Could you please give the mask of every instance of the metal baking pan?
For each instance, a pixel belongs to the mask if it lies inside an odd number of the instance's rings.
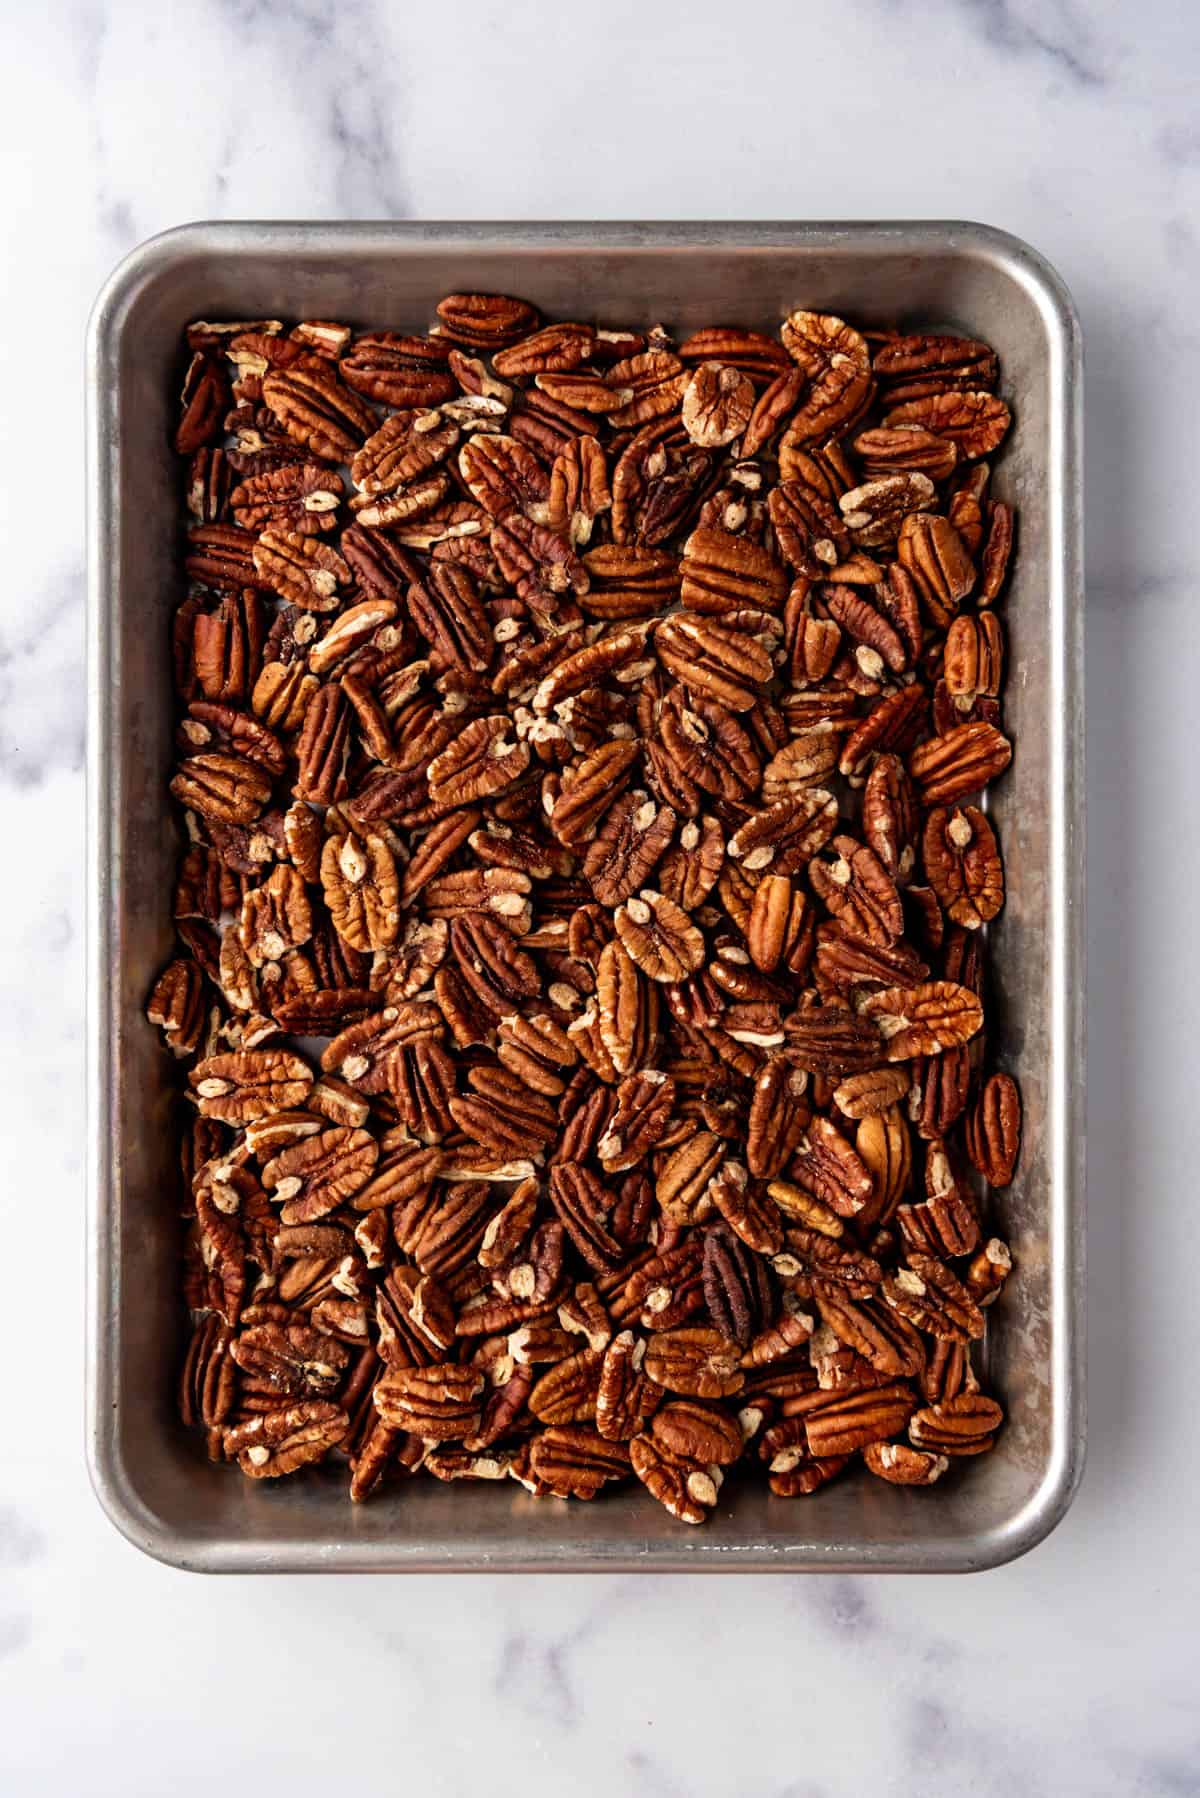
[[[99,1500],[120,1530],[150,1555],[203,1570],[969,1570],[1006,1562],[1041,1540],[1068,1508],[1083,1464],[1084,795],[1081,624],[1081,344],[1074,308],[1058,277],[1028,245],[978,224],[924,222],[889,224],[197,224],[159,235],[123,261],[97,300],[89,332],[90,876],[89,1463]],[[466,288],[521,294],[553,317],[587,316],[691,329],[717,320],[770,330],[798,304],[866,320],[961,327],[995,345],[1019,424],[995,471],[995,491],[1019,506],[1019,553],[1005,606],[1011,657],[1005,708],[1018,754],[991,799],[1006,851],[1009,899],[993,933],[1001,1059],[1020,1079],[1026,1113],[1019,1178],[999,1204],[1018,1272],[989,1318],[986,1377],[1009,1413],[996,1450],[924,1493],[852,1476],[790,1503],[731,1481],[728,1500],[699,1531],[682,1528],[636,1487],[586,1506],[536,1501],[517,1487],[416,1481],[361,1507],[347,1502],[344,1475],[255,1484],[209,1464],[172,1414],[180,1341],[168,1062],[141,1011],[153,976],[171,947],[168,894],[178,848],[164,786],[172,749],[167,616],[178,586],[176,470],[166,448],[183,324],[193,317],[318,316],[422,330],[442,293]]]

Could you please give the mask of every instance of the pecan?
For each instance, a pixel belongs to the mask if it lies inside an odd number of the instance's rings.
[[[704,959],[704,939],[682,908],[659,893],[644,888],[639,895],[628,899],[616,909],[613,920],[618,936],[632,960],[653,980],[665,982],[682,980],[700,967]]]
[[[982,1313],[969,1291],[944,1263],[933,1257],[914,1252],[909,1254],[906,1265],[884,1281],[882,1291],[886,1302],[897,1312],[924,1332],[942,1340],[961,1342],[981,1337],[984,1326]]]
[[[371,1176],[379,1156],[379,1147],[374,1137],[361,1128],[333,1127],[288,1146],[263,1167],[263,1185],[283,1207],[280,1216],[285,1224],[312,1223],[325,1216],[359,1192]]]
[[[349,752],[349,717],[344,695],[340,687],[326,684],[316,690],[306,708],[296,747],[297,774],[294,789],[297,796],[317,804],[329,804],[345,797],[347,786],[345,769]]]
[[[865,1358],[875,1370],[890,1377],[910,1376],[918,1372],[924,1360],[924,1351],[919,1334],[910,1324],[876,1299],[851,1300],[836,1287],[822,1282],[815,1293],[821,1320],[830,1327],[839,1340]],[[897,1425],[880,1432],[885,1437],[894,1433]]]
[[[392,1428],[405,1430],[430,1442],[456,1441],[473,1434],[480,1426],[484,1375],[475,1368],[449,1363],[439,1363],[425,1367],[392,1367],[385,1372],[374,1388],[373,1401],[381,1420]]]
[[[625,1253],[624,1248],[608,1228],[611,1200],[592,1171],[582,1164],[563,1162],[551,1169],[549,1192],[551,1202],[585,1264],[595,1272],[611,1272],[622,1263]]]
[[[986,1308],[998,1298],[1012,1270],[1012,1257],[1007,1245],[998,1238],[991,1238],[970,1261],[965,1278],[965,1286],[979,1308]]]
[[[717,1226],[705,1231],[702,1276],[705,1302],[714,1327],[725,1337],[745,1348],[771,1316],[774,1306],[770,1278],[763,1261],[750,1251],[732,1230]]]
[[[768,510],[779,549],[789,566],[800,576],[815,577],[828,573],[844,560],[850,549],[849,532],[837,509],[818,489],[802,479],[782,481],[769,495]]]
[[[986,816],[974,805],[949,810],[942,806],[930,812],[925,824],[923,850],[927,876],[940,903],[955,922],[973,931],[997,915],[1003,905],[1005,893],[1003,868],[994,833]]]
[[[677,1520],[691,1524],[700,1524],[717,1501],[722,1475],[719,1467],[708,1468],[673,1454],[646,1435],[638,1435],[630,1442],[630,1461],[634,1473],[650,1494]]]
[[[235,488],[229,496],[229,504],[236,522],[247,530],[260,531],[267,527],[308,535],[330,531],[336,523],[336,512],[342,496],[342,483],[337,473],[314,464],[290,464],[251,476]]]
[[[544,1424],[557,1425],[591,1421],[594,1417],[603,1359],[603,1352],[587,1348],[558,1361],[534,1385],[529,1395],[528,1405],[531,1415]]]
[[[700,362],[683,391],[681,412],[684,426],[693,442],[707,448],[721,447],[741,435],[749,421],[755,404],[754,388],[748,377],[736,367],[716,361]]]
[[[965,1145],[970,1162],[992,1186],[1002,1188],[1011,1184],[1020,1147],[1021,1125],[1021,1107],[1019,1091],[1010,1075],[995,1072],[986,1081],[966,1120]]]
[[[687,1397],[709,1399],[731,1396],[739,1392],[744,1384],[737,1345],[714,1328],[692,1327],[653,1334],[647,1345],[644,1367],[647,1376],[667,1391]]]
[[[928,806],[946,805],[983,788],[1009,765],[1012,755],[1011,742],[988,722],[976,721],[956,726],[944,735],[932,739],[912,752],[909,759],[910,772],[920,787],[924,803]]]
[[[224,1451],[228,1458],[236,1459],[242,1472],[250,1478],[277,1478],[322,1459],[343,1441],[349,1429],[349,1418],[341,1408],[330,1401],[311,1400],[256,1416],[225,1430]]]
[[[596,1153],[607,1173],[625,1172],[641,1162],[665,1132],[675,1104],[675,1083],[671,1077],[653,1069],[642,1069],[621,1081],[616,1092],[616,1108],[596,1146]]]
[[[949,1465],[947,1457],[912,1448],[908,1444],[876,1442],[867,1446],[863,1452],[864,1463],[873,1474],[891,1484],[907,1486],[932,1486],[946,1471]]]
[[[628,1456],[620,1445],[604,1438],[596,1430],[576,1424],[550,1428],[538,1434],[530,1444],[530,1468],[536,1479],[557,1496],[590,1499],[610,1480],[627,1477],[629,1470]]]
[[[937,513],[913,512],[904,518],[900,528],[897,545],[900,562],[912,577],[935,625],[943,629],[950,624],[960,604],[974,589],[976,578],[975,570],[962,540],[949,519]]]
[[[299,1056],[280,1050],[248,1050],[210,1055],[196,1064],[189,1073],[189,1083],[202,1115],[237,1126],[279,1111],[302,1105],[314,1079],[309,1069]]]
[[[1003,400],[985,391],[957,391],[952,389],[912,399],[891,408],[885,415],[884,425],[889,428],[915,425],[953,442],[962,458],[973,459],[991,454],[1005,437],[1011,421],[1009,409]]]
[[[890,1062],[908,1060],[914,1055],[934,1055],[968,1040],[982,1027],[983,1015],[979,998],[967,988],[952,981],[932,981],[908,989],[893,987],[866,996],[860,1007],[860,1014],[872,1020],[885,1040],[884,1056]]]
[[[777,1055],[769,1058],[756,1078],[747,1121],[747,1161],[750,1173],[762,1179],[780,1173],[797,1146],[811,1118],[811,1111],[805,1099],[808,1083],[808,1073],[795,1065],[790,1056]],[[714,1192],[715,1201],[720,1205],[720,1197]]]
[[[669,843],[677,818],[670,806],[658,806],[643,790],[623,794],[608,810],[583,859],[583,872],[598,903],[614,908],[632,896],[648,878]],[[559,807],[555,805],[556,822]]]
[[[755,705],[772,675],[771,657],[759,642],[737,629],[693,611],[679,611],[659,624],[653,637],[655,651],[664,668],[697,693],[712,698],[733,711],[744,711]]]
[[[376,428],[376,417],[354,392],[348,391],[332,369],[325,369],[314,362],[271,371],[262,378],[262,397],[288,436],[322,460],[336,463],[349,462],[364,439]]]
[[[968,1456],[985,1452],[994,1445],[995,1435],[1003,1420],[1003,1409],[992,1399],[977,1391],[962,1391],[954,1397],[915,1411],[909,1420],[909,1437],[914,1447],[950,1457]]]
[[[616,1335],[604,1350],[595,1402],[596,1427],[606,1440],[627,1441],[641,1430],[661,1402],[662,1389],[642,1371],[646,1347],[645,1341],[626,1329]]]
[[[169,964],[158,977],[146,1007],[146,1016],[151,1023],[162,1029],[167,1047],[178,1057],[190,1056],[198,1047],[205,1023],[204,985],[200,969],[194,961],[177,959]]]
[[[680,600],[696,613],[727,614],[742,606],[756,606],[776,611],[783,603],[788,591],[787,575],[771,555],[753,542],[722,529],[705,526],[693,531],[685,543],[681,568]]]
[[[525,301],[498,295],[466,293],[453,293],[443,298],[436,307],[443,333],[457,342],[493,351],[515,342],[530,331],[537,321],[537,311]]]

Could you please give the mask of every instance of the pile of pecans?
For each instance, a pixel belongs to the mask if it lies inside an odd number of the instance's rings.
[[[973,1168],[993,1188],[1011,1181],[1021,1131],[1017,1087],[985,1064],[985,926],[1005,901],[1001,852],[979,797],[1012,756],[1001,722],[1003,635],[996,613],[1014,534],[1011,508],[988,498],[988,461],[1010,427],[993,350],[963,336],[864,332],[834,316],[796,310],[774,336],[720,327],[686,336],[552,322],[515,298],[455,293],[425,337],[277,320],[193,325],[175,448],[186,463],[188,589],[172,620],[180,756],[170,785],[188,828],[173,904],[181,950],[160,975],[147,1010],[187,1074],[184,1419],[248,1476],[273,1478],[332,1455],[347,1461],[355,1500],[401,1473],[519,1481],[534,1494],[588,1498],[632,1476],[682,1522],[702,1521],[733,1464],[760,1469],[780,1498],[812,1493],[858,1457],[882,1480],[920,1486],[993,1444],[1003,1412],[979,1387],[969,1356],[1012,1263],[1004,1242],[984,1239]]]

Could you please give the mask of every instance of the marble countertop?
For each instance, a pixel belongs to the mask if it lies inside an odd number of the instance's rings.
[[[10,29],[0,144],[3,592],[0,602],[0,820],[7,872],[0,893],[0,1090],[4,1095],[4,1452],[0,1464],[0,1786],[6,1794],[160,1794],[240,1789],[317,1798],[335,1788],[696,1798],[721,1795],[1200,1793],[1195,1623],[1200,1592],[1200,1430],[1190,1362],[1196,1281],[1198,835],[1190,823],[1200,623],[1194,498],[1200,260],[1200,13],[1176,0],[820,0],[808,5],[468,3],[424,13],[380,0],[184,0],[159,6],[47,0]],[[1027,237],[1055,262],[1077,297],[1087,343],[1090,952],[1091,1453],[1081,1496],[1054,1536],[1017,1565],[969,1579],[202,1580],[153,1565],[120,1540],[91,1498],[81,1454],[83,588],[81,343],[89,301],[111,266],[142,237],[187,219],[207,217],[978,217]]]

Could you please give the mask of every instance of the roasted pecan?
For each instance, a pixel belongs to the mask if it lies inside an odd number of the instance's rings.
[[[363,440],[377,427],[376,414],[339,380],[335,372],[312,362],[266,373],[262,385],[262,398],[290,437],[324,461],[343,463],[351,460]]]
[[[373,1400],[380,1418],[392,1428],[406,1430],[428,1442],[456,1441],[474,1433],[479,1427],[485,1376],[475,1368],[449,1363],[440,1363],[425,1367],[390,1368],[383,1374],[373,1390]]]
[[[954,1397],[915,1411],[909,1420],[909,1436],[914,1447],[950,1457],[968,1456],[985,1452],[994,1445],[995,1435],[1003,1420],[1003,1410],[996,1401],[977,1391],[962,1391]]]
[[[660,1387],[687,1397],[710,1399],[732,1396],[740,1391],[744,1383],[737,1344],[714,1328],[693,1327],[653,1334],[648,1341],[644,1365],[646,1375]]]
[[[226,1456],[237,1461],[242,1472],[250,1478],[277,1478],[320,1460],[347,1437],[350,1419],[338,1405],[328,1401],[310,1400],[260,1415],[225,1430],[224,1449]]]
[[[941,905],[954,921],[973,931],[997,915],[1003,905],[1005,893],[1003,868],[994,832],[985,814],[975,806],[956,807],[952,812],[943,806],[931,811],[925,823],[923,851],[927,875]]]
[[[964,1138],[968,1156],[973,1166],[995,1187],[1003,1188],[1011,1184],[1020,1147],[1021,1129],[1021,1107],[1019,1091],[1010,1075],[994,1072],[987,1080],[967,1118]]]
[[[952,390],[930,394],[893,407],[884,416],[885,427],[918,426],[954,443],[962,458],[975,459],[993,453],[1006,434],[1011,420],[1009,409],[1003,400],[988,392]]]

